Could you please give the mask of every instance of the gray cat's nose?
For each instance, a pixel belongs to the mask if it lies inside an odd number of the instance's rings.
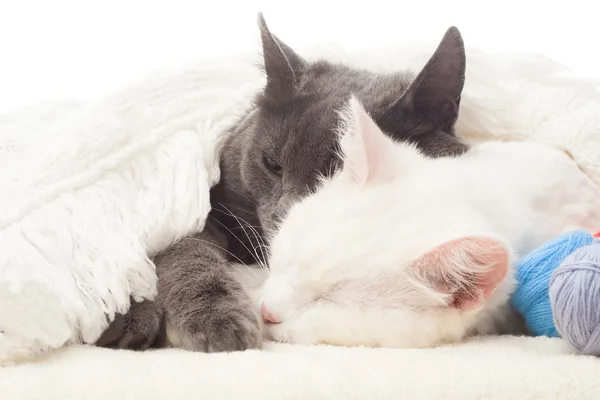
[[[276,324],[280,322],[280,321],[275,318],[265,305],[263,302],[261,305],[261,315],[263,320],[265,324]]]

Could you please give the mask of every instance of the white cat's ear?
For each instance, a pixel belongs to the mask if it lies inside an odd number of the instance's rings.
[[[417,283],[430,292],[432,296],[439,298],[444,305],[462,310],[469,310],[476,309],[484,305],[485,301],[491,296],[506,276],[509,264],[509,253],[505,244],[495,238],[476,237],[465,237],[447,242],[434,248],[415,261],[411,266]]]
[[[392,154],[393,142],[380,129],[356,98],[352,97],[342,115],[343,131],[340,141],[344,165],[343,172],[354,182],[361,185],[391,177],[394,172]]]

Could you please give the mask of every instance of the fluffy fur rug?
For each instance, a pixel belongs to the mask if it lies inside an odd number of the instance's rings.
[[[154,266],[148,258],[181,236],[202,228],[208,209],[208,190],[219,178],[217,164],[220,139],[264,81],[253,54],[230,58],[198,62],[176,71],[163,72],[93,104],[54,103],[22,110],[0,117],[0,265],[0,361],[14,361],[71,343],[90,343],[97,338],[115,312],[127,310],[130,296],[151,299],[155,292]],[[13,385],[20,370],[30,377],[43,370],[67,375],[98,360],[99,364],[113,360],[125,374],[114,384],[126,393],[127,374],[144,375],[135,365],[153,372],[142,380],[156,390],[161,379],[146,379],[165,369],[172,389],[179,370],[183,382],[200,379],[186,390],[216,390],[225,379],[243,379],[238,394],[255,384],[257,388],[279,388],[280,399],[304,387],[311,390],[300,398],[333,390],[347,391],[360,379],[373,383],[371,398],[425,382],[426,365],[446,376],[436,377],[453,387],[450,378],[460,371],[446,357],[460,349],[408,351],[329,349],[307,349],[276,345],[271,352],[222,355],[202,355],[168,351],[143,355],[75,347],[41,359],[38,363],[0,371],[1,384]],[[550,143],[567,151],[596,182],[600,182],[600,97],[596,84],[573,76],[551,61],[536,55],[489,54],[468,48],[467,79],[457,131],[470,140],[518,140],[530,138]],[[467,345],[461,365],[470,383],[477,375],[483,382],[484,360],[472,356],[479,351],[498,360],[498,365],[488,365],[487,372],[505,370],[515,377],[521,366],[505,358],[496,343],[507,343],[518,349],[530,342],[537,349],[528,354],[533,369],[546,365],[542,354],[553,353],[548,362],[566,365],[581,363],[582,368],[598,368],[592,359],[561,356],[562,346],[554,341],[522,339],[489,339]],[[300,52],[311,59],[318,56],[380,71],[420,68],[433,50],[434,44],[429,48],[412,48],[402,45],[356,55],[329,46]],[[335,381],[310,371],[313,367],[331,373],[336,362],[350,372]],[[229,378],[225,361],[240,371]],[[541,391],[553,379],[535,381]],[[421,393],[435,393],[435,388],[423,387]],[[356,363],[340,361],[346,357],[357,357]],[[54,388],[69,386],[57,379]],[[181,358],[180,369],[170,364]],[[244,378],[244,364],[252,373]],[[425,374],[414,381],[406,377]],[[498,380],[490,389],[502,388]],[[4,393],[15,393],[5,385]],[[281,362],[290,370],[282,372]],[[448,372],[439,370],[445,364]]]
[[[572,354],[566,343],[558,339],[538,338],[488,337],[470,341],[465,344],[434,349],[416,349],[406,350],[268,345],[265,351],[250,351],[238,353],[202,354],[173,349],[140,353],[76,346],[47,354],[35,362],[0,370],[0,391],[3,399],[26,400],[104,400],[109,399],[128,400],[201,399],[214,400],[259,399],[264,400],[309,399],[313,400],[350,399],[386,400],[391,399],[427,400],[436,399],[479,400],[485,399],[506,400],[560,399],[565,400],[597,400],[600,396],[600,360]]]

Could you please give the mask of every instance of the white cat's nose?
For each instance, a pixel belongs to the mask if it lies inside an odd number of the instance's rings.
[[[261,315],[263,320],[265,324],[276,324],[280,322],[279,320],[275,318],[265,305],[263,302],[261,305]]]

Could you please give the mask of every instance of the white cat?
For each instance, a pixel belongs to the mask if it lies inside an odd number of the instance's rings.
[[[477,145],[460,158],[425,159],[414,146],[394,142],[381,132],[356,99],[352,99],[347,110],[341,144],[344,168],[332,179],[324,179],[320,188],[292,208],[271,242],[270,273],[261,293],[262,312],[269,335],[275,340],[294,343],[379,346],[386,347],[423,347],[458,341],[476,331],[489,331],[493,320],[506,305],[514,286],[513,261],[551,238],[575,228],[592,230],[600,226],[600,190],[562,151],[539,144],[490,142]]]

